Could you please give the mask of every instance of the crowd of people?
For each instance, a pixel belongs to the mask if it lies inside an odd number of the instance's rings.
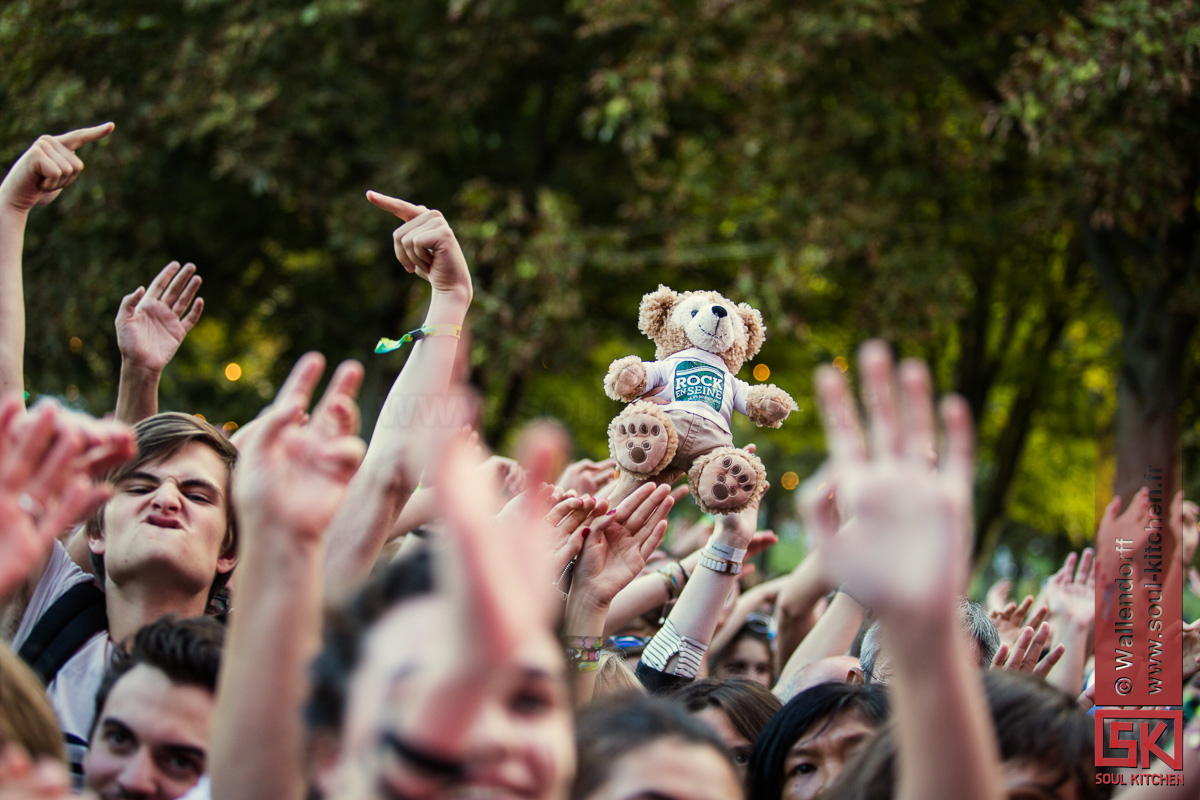
[[[432,287],[428,312],[366,444],[359,436],[360,363],[340,363],[316,400],[326,363],[315,351],[300,358],[272,402],[231,437],[195,416],[158,409],[158,380],[204,309],[196,267],[173,262],[122,301],[116,323],[122,363],[113,419],[94,419],[46,400],[27,410],[23,395],[24,308],[21,267],[25,219],[79,178],[87,145],[113,133],[110,124],[37,139],[0,184],[0,598],[0,798],[61,798],[80,790],[102,799],[521,798],[544,800],[895,798],[906,800],[1111,797],[1095,765],[1092,674],[1095,565],[1091,550],[1072,555],[1036,596],[1010,602],[1000,585],[980,604],[968,599],[975,433],[965,401],[951,395],[936,408],[930,372],[920,361],[895,364],[888,345],[867,341],[858,354],[862,408],[843,372],[823,366],[814,380],[829,460],[801,489],[800,509],[814,545],[794,571],[765,578],[747,567],[776,537],[758,529],[758,509],[688,523],[674,510],[688,490],[652,481],[615,495],[613,462],[568,461],[566,437],[552,425],[532,425],[521,437],[516,461],[489,454],[471,431],[473,400],[455,363],[473,292],[470,270],[448,221],[437,211],[370,191],[366,200],[400,220],[392,239],[399,264]],[[1100,524],[1139,540],[1149,500],[1139,493],[1122,513],[1112,505]],[[1169,525],[1190,563],[1198,538],[1195,507],[1176,497]],[[1187,778],[1200,785],[1200,728],[1183,730]],[[1119,797],[1195,797],[1186,786],[1122,789]],[[1185,682],[1198,671],[1195,625],[1185,626]]]

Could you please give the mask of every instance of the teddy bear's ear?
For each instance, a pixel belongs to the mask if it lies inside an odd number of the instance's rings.
[[[679,299],[680,295],[665,285],[660,284],[659,288],[654,292],[644,295],[639,308],[639,329],[653,340],[658,338],[665,329],[675,305]]]
[[[752,360],[759,352],[765,340],[766,329],[760,312],[744,302],[737,305],[738,313],[747,330],[747,341],[745,359]]]

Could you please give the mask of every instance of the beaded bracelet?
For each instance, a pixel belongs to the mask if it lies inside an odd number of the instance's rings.
[[[671,562],[655,572],[663,578],[666,585],[669,600],[676,599],[681,592],[686,582],[686,574],[681,565],[677,562]]]
[[[576,670],[582,672],[593,671],[599,668],[600,654],[600,648],[581,648],[577,649],[568,647],[565,651],[569,665]]]

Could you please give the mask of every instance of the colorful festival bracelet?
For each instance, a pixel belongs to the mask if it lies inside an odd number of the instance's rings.
[[[437,336],[453,336],[460,339],[462,329],[462,325],[432,325],[419,328],[404,334],[400,339],[396,340],[385,338],[381,338],[377,344],[374,352],[378,354],[391,352],[398,349],[407,343],[418,341],[422,339]]]

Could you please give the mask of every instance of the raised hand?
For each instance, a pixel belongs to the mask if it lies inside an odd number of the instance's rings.
[[[435,293],[459,296],[469,300],[473,294],[471,278],[465,258],[454,234],[441,212],[369,190],[366,198],[373,204],[393,214],[404,223],[392,233],[396,257],[407,271],[429,281]]]
[[[0,599],[6,598],[39,565],[58,534],[88,514],[110,495],[110,487],[95,480],[110,468],[132,456],[134,449],[132,431],[118,423],[101,423],[68,414],[48,402],[24,417],[22,399],[14,394],[0,402]]]
[[[1013,645],[1026,627],[1031,627],[1035,630],[1039,629],[1049,613],[1047,608],[1042,605],[1026,623],[1026,618],[1034,601],[1033,596],[1027,595],[1020,604],[1010,602],[1000,610],[990,612],[989,617],[996,626],[1002,643]]]
[[[0,186],[0,204],[24,214],[37,205],[44,205],[53,201],[63,189],[75,180],[84,168],[84,164],[74,152],[84,145],[106,137],[115,128],[112,122],[92,127],[75,130],[57,136],[43,135],[15,162]]]
[[[1043,621],[1036,629],[1031,626],[1024,627],[1015,641],[1011,643],[1002,643],[998,649],[992,663],[992,668],[1026,672],[1044,679],[1062,658],[1067,648],[1060,643],[1042,657],[1042,652],[1050,636],[1050,626]]]
[[[1094,553],[1091,548],[1084,548],[1081,557],[1072,552],[1067,556],[1062,568],[1049,579],[1044,590],[1044,597],[1052,621],[1057,625],[1073,625],[1085,628],[1093,622],[1095,613],[1095,589],[1096,583]]]
[[[199,319],[204,307],[204,299],[195,297],[202,282],[193,263],[182,265],[172,260],[154,279],[147,288],[141,287],[123,298],[116,320],[116,331],[118,346],[125,363],[159,374],[174,356],[183,340]]]
[[[1098,528],[1097,541],[1115,541],[1119,537],[1132,542],[1134,551],[1141,546],[1148,535],[1146,530],[1150,517],[1149,489],[1143,486],[1132,498],[1128,507],[1122,508],[1122,501],[1119,495],[1114,496],[1103,513]]]
[[[366,446],[356,434],[329,423],[326,414],[314,414],[315,424],[303,424],[313,392],[324,370],[325,360],[318,352],[302,355],[271,405],[266,408],[237,441],[241,453],[234,477],[233,494],[239,519],[250,530],[282,531],[299,541],[319,543],[332,516],[342,502],[346,487],[362,459]],[[318,408],[354,402],[353,393],[361,382],[362,366],[347,360],[337,370]]]
[[[592,528],[584,524],[594,516],[602,517],[608,513],[608,501],[594,498],[589,496],[581,497],[575,496],[573,489],[567,496],[563,496],[546,514],[545,519],[553,528],[553,540],[551,546],[552,564],[555,570],[555,575],[562,575],[570,561],[578,555],[585,538]]]
[[[828,479],[834,481],[847,521],[838,528],[836,510],[828,500],[829,486],[807,488],[802,500],[810,528],[814,531],[829,570],[855,598],[885,614],[909,618],[949,617],[956,613],[956,600],[964,590],[971,533],[973,438],[969,409],[960,397],[948,397],[941,406],[946,441],[937,473],[929,468],[929,453],[936,438],[930,375],[922,362],[907,362],[901,367],[898,387],[890,353],[881,341],[864,344],[859,356],[864,395],[870,415],[870,449],[844,375],[829,366],[820,369],[816,382],[830,456]]]
[[[595,462],[589,459],[582,459],[569,465],[560,477],[557,483],[557,487],[565,491],[574,490],[580,495],[588,495],[595,496],[600,489],[611,479],[614,473],[615,463],[612,459],[606,459],[599,462]]]
[[[666,517],[675,502],[669,486],[644,483],[611,512],[595,521],[583,540],[571,590],[572,598],[591,605],[606,608],[616,594],[639,574],[665,534],[667,526]]]
[[[989,589],[986,595],[986,599],[985,608],[991,613],[995,613],[1000,610],[1005,609],[1008,604],[1008,596],[1012,589],[1012,582],[1005,578],[1001,578],[994,583]]]

